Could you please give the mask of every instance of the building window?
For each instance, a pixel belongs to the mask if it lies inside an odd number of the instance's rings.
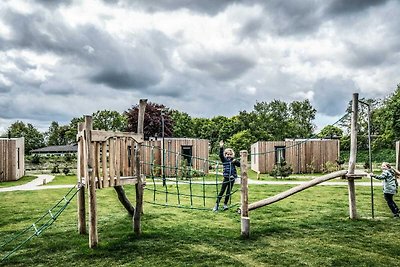
[[[281,164],[286,160],[285,157],[285,146],[275,146],[275,164]]]
[[[191,166],[192,164],[192,146],[190,145],[182,145],[181,148],[181,153],[184,161],[185,160],[187,162],[187,166]]]

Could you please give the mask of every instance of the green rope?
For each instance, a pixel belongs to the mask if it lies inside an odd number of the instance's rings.
[[[21,242],[17,245],[1,259],[1,262],[5,260],[18,250],[25,244],[30,241],[33,237],[38,236],[45,230],[54,223],[54,222],[70,203],[80,189],[82,185],[78,185],[78,187],[75,186],[71,188],[65,196],[59,200],[56,204],[33,223],[29,226],[14,236],[9,239],[4,243],[0,247],[2,250],[6,245],[10,244],[15,241],[20,237],[27,233],[29,231],[33,230],[33,234],[32,234],[27,238]],[[67,199],[68,196],[70,195],[74,188],[78,189]],[[57,209],[62,201],[66,202],[57,210]],[[43,223],[42,222],[47,216],[51,217]]]

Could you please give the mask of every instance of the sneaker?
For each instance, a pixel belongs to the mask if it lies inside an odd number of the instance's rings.
[[[213,212],[217,212],[219,208],[218,204],[217,206],[216,204],[212,210]]]
[[[228,206],[226,205],[223,206],[223,211],[227,210],[228,208]]]

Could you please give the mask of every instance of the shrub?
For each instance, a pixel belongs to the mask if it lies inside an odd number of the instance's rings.
[[[66,166],[63,170],[63,173],[67,176],[70,171],[71,170],[67,167]]]
[[[283,161],[279,164],[275,165],[273,169],[270,173],[270,175],[276,178],[278,177],[282,178],[284,177],[288,177],[291,173],[292,175],[293,170],[291,166],[289,165],[287,165],[286,161]]]
[[[31,163],[36,165],[39,164],[40,164],[40,156],[36,154],[32,156]]]
[[[52,173],[60,173],[60,172],[58,164],[55,164],[52,169],[51,172]]]

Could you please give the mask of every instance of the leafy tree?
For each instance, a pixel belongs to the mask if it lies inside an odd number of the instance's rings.
[[[302,101],[295,101],[289,104],[290,116],[288,121],[289,129],[288,137],[295,138],[306,138],[311,136],[313,131],[314,131],[315,127],[312,122],[315,119],[316,109],[313,108],[308,99]]]
[[[124,131],[127,127],[127,120],[126,116],[123,115],[116,111],[102,110],[103,111],[98,111],[92,114],[93,120],[93,128],[96,129],[110,131]]]
[[[343,135],[343,130],[340,128],[336,126],[331,125],[327,125],[322,129],[318,135],[318,137],[323,138],[336,138],[334,137],[341,138]]]
[[[373,134],[378,137],[373,141],[373,148],[394,148],[394,142],[400,139],[400,84],[399,84],[393,94],[387,97],[378,108],[373,111],[372,116],[372,124]]]
[[[12,138],[16,138],[23,137],[25,138],[25,154],[29,154],[31,150],[43,147],[45,144],[44,139],[44,135],[41,133],[31,124],[30,123],[26,124],[21,121],[17,121],[11,125],[8,129],[8,131],[10,134]]]
[[[239,132],[235,134],[230,138],[228,140],[228,146],[232,148],[237,154],[242,150],[245,150],[250,151],[250,148],[253,143],[257,141],[255,137],[253,136],[249,130],[245,130]]]
[[[172,131],[173,133],[173,137],[194,137],[193,132],[193,123],[192,119],[187,113],[178,111],[179,110],[172,110],[171,113],[171,118],[173,123],[173,127]]]
[[[164,137],[171,137],[173,129],[173,123],[170,110],[161,104],[154,103],[148,102],[146,106],[144,117],[144,135],[145,139],[156,136],[161,137],[162,135],[162,111],[164,115]],[[132,132],[137,132],[137,128],[139,105],[137,104],[131,108],[127,110],[124,114],[127,118],[127,126],[126,130]]]
[[[67,133],[69,129],[69,126],[59,126],[58,122],[53,121],[49,127],[49,131],[45,133],[45,134],[47,141],[47,145],[50,146],[65,145],[69,143],[67,137]]]

